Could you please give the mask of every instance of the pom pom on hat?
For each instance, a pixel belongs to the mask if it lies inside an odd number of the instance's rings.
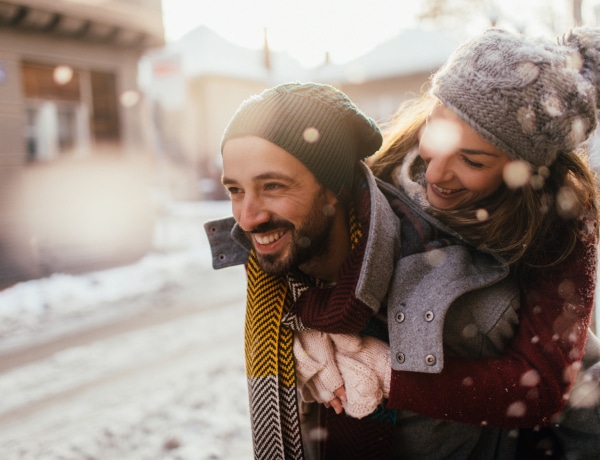
[[[573,29],[562,37],[558,42],[564,45],[570,46],[576,50],[581,54],[582,61],[580,61],[581,73],[587,79],[595,85],[596,89],[596,100],[600,102],[600,88],[598,85],[598,80],[600,77],[600,28],[594,27],[579,27]]]
[[[233,116],[224,133],[221,145],[221,150],[228,139],[250,135],[255,135],[274,143],[299,159],[315,176],[320,182],[337,194],[345,187],[351,188],[356,164],[380,148],[382,141],[381,132],[374,121],[361,112],[358,108],[344,93],[329,85],[313,83],[287,83],[269,89],[244,101]]]
[[[549,166],[562,153],[573,151],[589,138],[597,126],[598,79],[600,68],[600,30],[591,28],[576,28],[558,43],[511,33],[498,29],[491,29],[460,46],[451,56],[447,62],[432,78],[432,93],[479,133],[485,139],[508,154],[511,158],[525,160],[536,166]]]

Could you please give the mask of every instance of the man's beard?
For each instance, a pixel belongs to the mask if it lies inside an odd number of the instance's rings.
[[[258,226],[250,233],[262,233],[270,230],[283,228],[292,232],[292,242],[286,253],[270,254],[261,254],[257,252],[257,260],[260,267],[268,274],[278,276],[286,275],[291,270],[327,253],[329,249],[330,239],[333,226],[333,217],[327,211],[328,207],[324,193],[320,193],[314,201],[310,212],[300,226],[296,227],[289,221],[275,219]]]

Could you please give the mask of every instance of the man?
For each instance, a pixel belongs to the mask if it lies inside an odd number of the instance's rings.
[[[399,221],[362,160],[377,151],[383,138],[375,123],[361,112],[342,92],[328,85],[291,83],[275,87],[245,101],[234,115],[225,131],[222,142],[223,170],[222,182],[230,194],[234,219],[206,223],[205,227],[212,245],[216,268],[242,263],[247,264],[248,288],[245,335],[245,351],[255,458],[303,458],[310,455],[310,441],[318,441],[318,431],[301,433],[296,374],[292,352],[293,330],[325,330],[334,323],[336,332],[358,333],[368,327],[373,331],[386,325],[375,317],[386,295],[399,249]],[[353,419],[346,417],[334,421],[348,424],[342,432],[350,439],[366,429],[372,432],[391,431],[393,426],[380,418]],[[390,446],[373,437],[373,443],[360,442],[370,455],[377,455],[377,448],[388,453]],[[245,250],[231,250],[231,237]]]

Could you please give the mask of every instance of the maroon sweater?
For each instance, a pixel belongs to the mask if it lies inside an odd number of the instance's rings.
[[[501,357],[480,359],[445,358],[445,366],[440,375],[393,371],[388,407],[411,411],[438,419],[501,427],[531,427],[553,424],[564,407],[582,356],[594,302],[594,288],[596,280],[596,239],[591,237],[585,242],[579,241],[571,255],[561,264],[550,270],[538,270],[522,281],[522,290],[519,328],[513,340]]]

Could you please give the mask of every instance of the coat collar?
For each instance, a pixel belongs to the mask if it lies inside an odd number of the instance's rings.
[[[400,221],[391,208],[385,196],[379,189],[376,178],[365,164],[361,161],[360,169],[370,193],[370,211],[369,222],[362,223],[368,226],[368,238],[363,262],[358,282],[356,288],[356,297],[377,312],[385,296],[393,273],[395,260],[400,254]],[[212,253],[213,268],[218,269],[247,263],[251,245],[244,232],[232,217],[207,222],[204,226],[209,240]]]

